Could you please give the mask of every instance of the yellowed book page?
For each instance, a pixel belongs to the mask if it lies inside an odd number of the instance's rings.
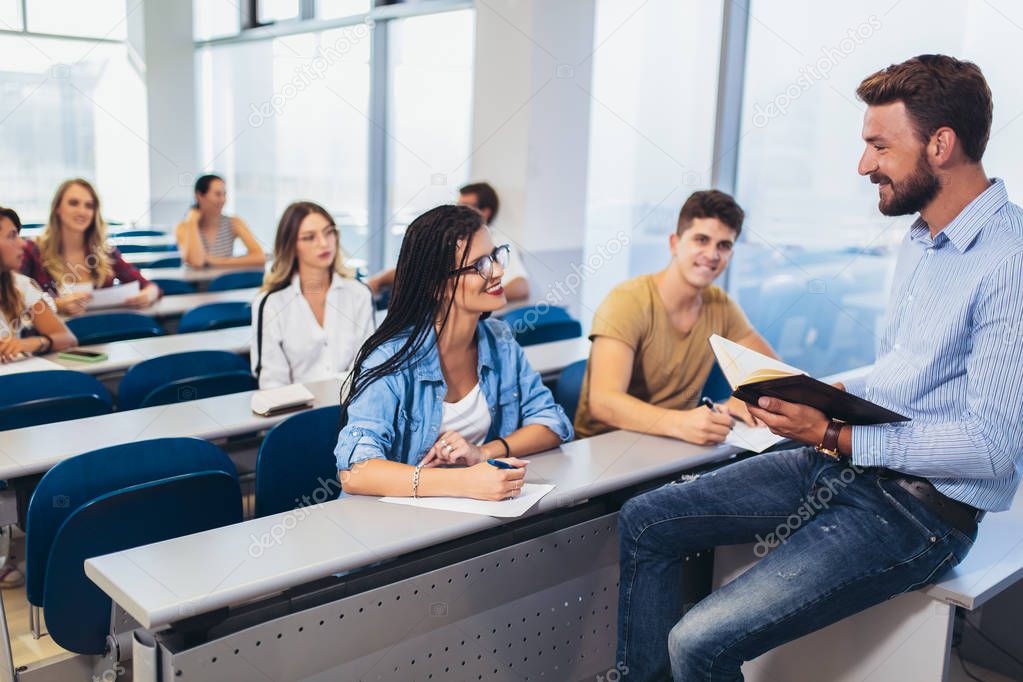
[[[786,376],[806,374],[801,370],[752,350],[715,334],[708,339],[724,375],[733,389],[746,382],[757,372],[771,371],[779,373],[765,378],[775,378],[779,376]]]

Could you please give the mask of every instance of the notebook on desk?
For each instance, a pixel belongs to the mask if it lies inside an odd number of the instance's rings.
[[[720,367],[733,390],[733,396],[755,406],[759,398],[765,396],[811,406],[823,412],[831,418],[855,425],[865,425],[909,421],[909,418],[811,377],[803,371],[740,345],[715,334],[709,340]]]

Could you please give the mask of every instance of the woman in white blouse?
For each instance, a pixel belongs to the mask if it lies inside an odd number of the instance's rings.
[[[354,278],[354,270],[345,265],[337,228],[329,213],[313,202],[297,202],[290,205],[281,217],[275,240],[273,265],[264,282],[262,292],[253,304],[253,336],[250,358],[261,389],[336,377],[351,369],[357,351],[374,330],[374,311],[370,289]]]
[[[54,303],[32,279],[18,272],[24,258],[24,243],[20,236],[21,223],[16,212],[8,208],[0,208],[0,363],[13,361],[32,355],[64,350],[73,346],[77,342],[73,334],[56,315]],[[24,336],[24,332],[31,328],[35,330],[36,336]]]

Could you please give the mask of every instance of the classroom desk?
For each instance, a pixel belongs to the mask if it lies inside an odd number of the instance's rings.
[[[222,350],[241,354],[250,352],[251,326],[217,330],[122,341],[80,347],[87,350],[106,353],[108,358],[100,362],[90,363],[59,358],[57,352],[42,357],[69,369],[101,377],[121,376],[131,366],[139,362],[169,354],[202,350]]]
[[[207,292],[163,297],[151,306],[144,308],[112,307],[88,311],[85,315],[115,312],[132,312],[156,318],[160,320],[178,318],[189,310],[198,306],[211,303],[240,301],[247,302],[253,302],[259,291],[258,287],[216,292]]]
[[[176,241],[174,237],[170,235],[158,236],[122,236],[112,235],[108,237],[108,242],[113,245],[119,247],[123,245],[152,246],[167,246],[176,245]]]

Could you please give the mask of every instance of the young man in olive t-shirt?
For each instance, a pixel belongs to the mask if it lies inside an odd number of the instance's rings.
[[[766,355],[777,357],[766,341],[753,328],[737,304],[712,283],[726,268],[741,230],[744,213],[731,196],[716,190],[692,193],[681,209],[676,232],[670,236],[671,263],[662,271],[630,279],[615,288],[596,311],[590,336],[592,347],[575,419],[576,437],[587,437],[617,428],[667,436],[699,444],[722,443],[736,418],[752,425],[757,424],[742,402],[732,397],[717,413],[700,405],[701,392],[715,361],[707,338],[715,333]]]

